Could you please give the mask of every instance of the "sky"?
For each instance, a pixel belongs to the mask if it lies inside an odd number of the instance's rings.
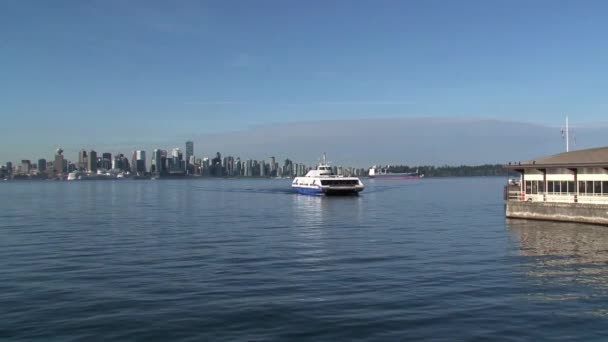
[[[245,147],[250,143],[233,133],[264,127],[330,120],[383,120],[389,118],[467,118],[494,119],[560,126],[568,114],[572,123],[589,124],[604,120],[608,105],[604,92],[608,87],[607,1],[445,1],[441,0],[407,1],[290,1],[286,0],[158,1],[117,0],[67,1],[1,0],[0,5],[0,161],[51,157],[55,147],[62,146],[71,159],[80,148],[101,150],[108,147],[125,152],[150,146],[171,149],[194,137],[201,154],[213,155],[214,151],[204,151],[205,137],[230,136]],[[236,155],[241,151],[223,151]],[[434,143],[443,144],[440,136]]]

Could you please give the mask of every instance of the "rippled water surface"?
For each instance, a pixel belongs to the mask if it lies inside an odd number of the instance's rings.
[[[0,339],[47,340],[302,340],[537,340],[542,339],[607,340],[608,334],[608,227],[505,219],[502,197],[503,178],[473,178],[402,181],[364,180],[367,187],[360,197],[311,197],[289,193],[289,180],[193,180],[54,182],[3,182],[0,186]]]

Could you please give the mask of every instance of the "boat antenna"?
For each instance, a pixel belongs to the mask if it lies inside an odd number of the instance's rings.
[[[324,151],[323,156],[323,158],[322,163],[325,164],[326,164],[326,154]]]

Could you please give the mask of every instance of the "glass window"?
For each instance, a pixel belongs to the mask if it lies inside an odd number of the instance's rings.
[[[525,193],[527,194],[531,194],[531,181],[526,181],[526,188]]]
[[[593,193],[593,181],[587,181],[586,184],[586,193],[591,194]]]
[[[574,181],[569,181],[567,182],[568,184],[568,193],[574,193],[576,192],[575,185]]]
[[[554,183],[555,182],[551,181],[546,182],[548,183],[548,192],[550,193],[554,193]]]
[[[566,193],[568,192],[567,185],[567,181],[561,181],[560,184],[561,182],[560,186],[561,186],[560,192],[562,193]]]
[[[597,194],[601,194],[602,192],[601,186],[601,182],[599,181],[594,181],[594,193]]]
[[[608,181],[604,181],[600,182],[602,183],[602,193],[604,194],[608,194]]]
[[[540,182],[536,181],[533,181],[532,184],[532,194],[537,194],[538,192],[538,183]]]
[[[538,184],[538,192],[540,193],[544,193],[545,191],[545,183],[543,181],[539,181]]]
[[[583,181],[579,181],[578,183],[579,189],[578,188],[579,193],[584,194],[586,192],[585,188],[585,184],[587,184]]]

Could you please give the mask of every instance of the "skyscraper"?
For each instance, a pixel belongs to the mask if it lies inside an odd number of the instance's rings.
[[[42,158],[38,160],[38,168],[39,172],[45,172],[47,167],[47,164],[46,159]]]
[[[187,141],[186,144],[185,156],[185,160],[188,164],[190,161],[190,157],[194,155],[194,146],[192,141]]]
[[[87,162],[87,170],[92,173],[96,173],[97,171],[97,155],[96,151],[92,150],[88,153]]]
[[[135,164],[134,162],[135,171],[138,175],[142,175],[146,173],[146,160],[145,151],[141,150],[137,150],[134,152],[134,156]]]
[[[155,149],[153,150],[152,161],[152,165],[153,171],[152,169],[150,170],[156,174],[156,175],[160,175],[161,174],[163,170],[162,163],[162,153],[160,149]]]
[[[79,150],[78,161],[78,168],[82,170],[86,169],[88,164],[87,163],[87,153],[84,149],[80,151]]]
[[[53,166],[53,170],[56,175],[61,175],[64,171],[64,161],[63,150],[60,148],[58,148],[55,155]]]

